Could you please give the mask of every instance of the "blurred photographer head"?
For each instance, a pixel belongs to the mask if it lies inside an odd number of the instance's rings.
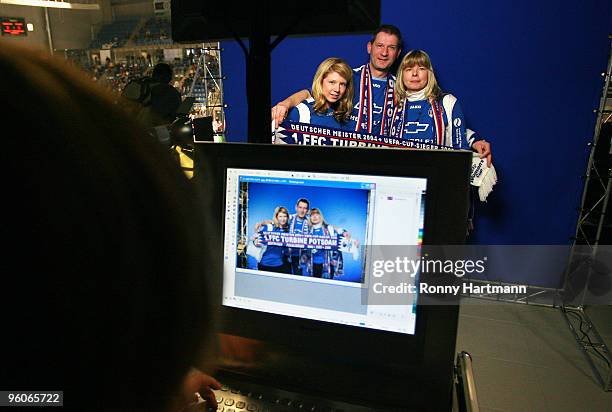
[[[168,83],[172,80],[173,72],[171,66],[165,63],[159,63],[155,65],[153,70],[152,77],[155,81],[162,83]]]
[[[46,54],[4,44],[0,49],[0,89],[6,98],[2,107],[7,120],[4,131],[3,186],[7,209],[2,233],[11,243],[5,248],[2,308],[3,324],[9,334],[3,343],[3,358],[1,386],[37,390],[64,390],[68,407],[81,410],[167,411],[191,365],[200,365],[203,344],[212,329],[204,269],[213,264],[202,236],[207,231],[191,186],[166,152],[116,106],[111,95],[95,87],[81,72]],[[34,106],[45,108],[34,113]]]

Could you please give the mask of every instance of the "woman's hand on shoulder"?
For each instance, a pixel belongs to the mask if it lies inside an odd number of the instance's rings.
[[[276,128],[277,130],[279,126],[286,118],[290,108],[281,102],[271,108],[271,115],[275,130]]]

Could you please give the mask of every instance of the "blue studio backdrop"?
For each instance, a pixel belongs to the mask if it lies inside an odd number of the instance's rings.
[[[494,162],[500,180],[486,203],[478,204],[476,228],[469,241],[481,244],[568,244],[574,233],[585,171],[596,118],[593,109],[597,108],[603,83],[600,73],[605,71],[609,49],[608,33],[612,33],[612,2],[605,0],[587,0],[583,2],[518,0],[493,2],[482,0],[424,2],[382,0],[381,23],[398,25],[404,38],[404,52],[416,48],[426,50],[431,56],[438,79],[444,91],[452,93],[462,102],[468,125],[492,142]],[[353,67],[367,62],[366,44],[371,36],[363,35],[313,36],[287,38],[274,49],[272,56],[272,104],[303,88],[309,88],[318,64],[329,56],[342,57]],[[244,54],[236,42],[223,42],[224,97],[226,108],[228,141],[247,141],[247,117]],[[560,287],[560,277],[535,273],[507,271],[500,275],[501,280],[550,287]]]

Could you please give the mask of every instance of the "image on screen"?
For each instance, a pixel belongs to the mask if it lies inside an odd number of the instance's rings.
[[[335,174],[329,173],[228,168],[226,179],[226,203],[225,207],[223,305],[239,308],[340,324],[413,334],[416,313],[414,304],[398,305],[368,305],[363,299],[364,285],[369,275],[367,262],[368,250],[372,245],[419,245],[422,241],[426,179],[418,178]]]
[[[265,183],[242,181],[240,185],[240,197],[249,201],[239,206],[238,238],[248,245],[246,255],[237,250],[237,267],[347,282],[364,283],[364,256],[361,250],[366,241],[368,221],[369,190],[354,184],[338,183],[347,187],[321,187],[315,182],[303,185]]]

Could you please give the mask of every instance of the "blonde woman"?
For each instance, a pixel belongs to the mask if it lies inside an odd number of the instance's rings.
[[[287,120],[304,123],[324,126],[337,129],[349,129],[349,120],[353,107],[353,73],[351,69],[341,58],[328,58],[319,65],[312,83],[312,97],[305,100],[289,111]]]
[[[335,276],[341,276],[343,263],[341,252],[337,250],[311,249],[310,259],[306,259],[307,271],[312,276],[318,278],[325,278],[334,279]],[[337,228],[327,223],[320,208],[313,208],[310,212],[309,222],[310,230],[310,234],[322,236],[337,236],[345,234],[351,236],[345,230]]]
[[[429,55],[421,50],[412,50],[403,58],[398,69],[395,90],[398,103],[393,112],[390,135],[402,139],[418,140],[426,143],[449,147],[456,149],[467,149],[472,148],[481,153],[482,146],[488,144],[483,140],[475,141],[474,136],[468,136],[461,106],[456,97],[451,94],[444,94],[438,84]]]
[[[288,261],[288,251],[286,247],[270,245],[266,245],[262,257],[258,264],[258,270],[280,273],[291,274],[291,267]],[[272,232],[289,232],[289,212],[285,207],[279,206],[274,211],[272,222],[259,227],[256,237],[259,237],[260,234],[265,231]]]

